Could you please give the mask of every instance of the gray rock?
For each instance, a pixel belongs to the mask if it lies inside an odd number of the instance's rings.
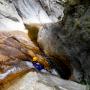
[[[8,31],[6,30],[11,31],[17,30],[24,31],[25,31],[25,28],[21,18],[18,14],[15,7],[12,3],[9,2],[9,0],[0,0],[0,31]]]
[[[3,85],[4,86],[0,89],[3,90],[85,90],[86,88],[86,86],[75,83],[75,82],[63,80],[55,76],[53,76],[49,74],[42,74],[34,72],[31,72],[25,75],[21,78],[17,78],[17,79],[13,81],[8,83],[9,84]]]
[[[69,73],[73,68],[73,73],[76,81],[87,80],[90,76],[90,64],[89,66],[90,58],[90,18],[89,13],[90,15],[90,2],[89,0],[85,1],[83,0],[80,4],[76,2],[78,1],[76,0],[68,0],[70,1],[69,4],[70,6],[66,5],[68,6],[65,11],[66,11],[65,17],[64,17],[62,25],[57,23],[55,23],[56,22],[60,20],[62,20],[64,7],[61,5],[60,4],[59,0],[17,0],[0,0],[0,31],[12,31],[17,30],[24,31],[25,29],[23,22],[26,24],[37,23],[51,23],[53,22],[56,24],[52,24],[46,25],[42,28],[44,29],[40,31],[38,35],[38,40],[39,44],[44,50],[46,54],[57,58],[58,59],[54,62],[57,63],[58,63],[57,68],[61,70],[60,68],[65,65],[66,65],[64,69],[64,66],[63,69],[67,71],[64,72]],[[69,60],[71,61],[69,64]],[[63,65],[61,64],[64,63]],[[68,68],[70,69],[65,69]]]
[[[19,14],[22,18],[25,24],[38,23],[42,24],[40,23],[46,23],[57,22],[59,19],[60,21],[63,16],[63,10],[64,10],[63,6],[62,6],[56,2],[59,2],[59,0],[13,0],[14,5],[15,5],[17,10]]]
[[[46,54],[53,56],[58,58],[58,56],[61,62],[64,59],[60,56],[68,56],[70,61],[71,61],[71,67],[73,68],[73,72],[76,81],[87,80],[85,81],[90,80],[90,1],[88,0],[87,1],[87,2],[83,0],[80,4],[73,6],[69,6],[69,8],[66,8],[65,10],[66,13],[63,19],[62,23],[58,24],[58,23],[47,25],[45,25],[43,29],[39,31],[38,38],[38,42],[41,47],[42,47]],[[59,65],[58,67],[60,67]],[[67,61],[68,63],[68,60]]]

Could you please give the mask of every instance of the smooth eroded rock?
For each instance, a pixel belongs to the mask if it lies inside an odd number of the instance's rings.
[[[0,0],[0,31],[8,31],[6,30],[11,31],[16,31],[14,30],[24,31],[25,33],[25,28],[21,18],[18,14],[15,7],[12,3],[9,2],[9,0]]]
[[[63,80],[55,76],[53,76],[49,74],[42,74],[34,72],[31,72],[25,75],[20,78],[17,78],[17,79],[13,81],[8,83],[7,85],[3,85],[3,88],[0,90],[44,90],[42,89],[49,90],[85,90],[86,87],[83,85],[78,84],[74,82],[70,81]]]
[[[47,54],[51,56],[56,57],[60,59],[60,61],[63,61],[63,58],[66,56],[68,56],[67,63],[69,58],[71,65],[70,67],[74,68],[73,69],[73,73],[76,78],[75,80],[79,81],[84,80],[90,80],[90,62],[90,1],[88,0],[87,1],[87,2],[83,0],[80,4],[73,6],[69,6],[69,7],[65,9],[67,13],[65,13],[65,15],[63,19],[64,20],[60,22],[62,23],[49,24],[45,25],[43,29],[39,31],[38,38],[38,42],[39,44],[45,52]]]

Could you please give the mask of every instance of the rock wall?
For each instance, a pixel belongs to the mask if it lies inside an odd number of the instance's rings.
[[[70,60],[73,71],[72,73],[74,74],[75,78],[76,81],[89,80],[90,80],[90,48],[90,1],[88,0],[86,1],[84,0],[77,3],[71,4],[73,3],[66,4],[65,7],[66,7],[64,13],[65,11],[65,15],[62,21],[59,23],[54,24],[46,25],[44,27],[40,32],[39,30],[38,39],[39,45],[44,49],[45,53],[51,56],[56,57],[61,61],[63,61],[63,58],[68,57],[67,61],[68,63],[68,59]],[[70,1],[74,1],[76,0],[72,0]]]
[[[14,31],[17,30],[24,31],[25,29],[25,27],[24,26],[21,18],[18,14],[15,7],[12,3],[9,2],[9,0],[0,0],[0,31],[8,31],[6,30],[10,31]]]
[[[62,76],[68,75],[67,76],[67,77],[71,75],[71,73],[73,74],[74,78],[75,81],[79,81],[85,80],[85,81],[89,80],[90,74],[90,64],[89,66],[90,58],[90,16],[89,17],[90,11],[90,0],[84,1],[85,0],[78,2],[80,0],[67,0],[69,2],[66,2],[66,0],[63,0],[65,2],[62,2],[59,0],[16,0],[0,0],[0,31],[17,31],[15,30],[21,31],[25,31],[25,27],[24,24],[28,24],[29,25],[32,23],[44,23],[43,28],[40,32],[39,30],[38,38],[38,42],[40,46],[45,52],[48,55],[56,58],[56,61],[53,63],[56,63],[57,68]],[[65,16],[64,16],[63,11],[63,9],[65,12]],[[64,3],[66,3],[65,6],[61,5],[62,4],[64,5]],[[62,68],[63,65],[65,65],[66,66]],[[63,18],[62,18],[63,16],[65,17]],[[71,89],[73,87],[72,85]],[[49,24],[44,24],[47,23]],[[64,8],[65,7],[65,11]]]

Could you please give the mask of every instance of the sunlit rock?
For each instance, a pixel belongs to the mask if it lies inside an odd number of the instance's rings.
[[[21,16],[24,22],[24,23],[28,24],[33,23],[40,23],[41,24],[46,23],[50,23],[57,22],[57,21],[62,19],[63,15],[63,9],[64,11],[63,5],[62,7],[59,3],[58,5],[59,0],[57,3],[57,0],[56,1],[50,0],[39,0],[41,1],[37,0],[22,0],[24,1],[20,0],[14,1],[16,0],[13,1],[15,5],[17,10],[18,10],[19,15]]]
[[[25,29],[25,28],[21,19],[16,10],[15,6],[11,3],[10,4],[9,0],[0,0],[0,31],[8,31],[6,30],[11,31],[17,30],[24,31]]]

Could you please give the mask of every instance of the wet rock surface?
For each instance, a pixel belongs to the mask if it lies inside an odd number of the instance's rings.
[[[45,1],[41,0],[26,0],[28,1],[24,0],[16,0],[18,1],[13,0],[14,5],[15,5],[17,10],[18,10],[19,15],[23,18],[24,23],[28,24],[31,23],[51,23],[56,22],[61,19],[62,19],[63,15],[63,13],[64,7],[62,5],[58,4],[59,0],[43,0]]]
[[[20,30],[18,31],[22,30],[21,31],[25,30],[25,28],[23,24],[22,20],[18,14],[14,5],[13,4],[8,1],[10,0],[0,0],[0,32],[1,30],[4,31],[10,30],[8,31],[16,30]]]
[[[30,39],[25,36],[25,33],[21,32],[18,31],[18,33],[16,32],[0,32],[0,84],[3,83],[8,82],[10,80],[14,79],[14,78],[30,71],[32,67],[30,69],[27,63],[28,60],[30,63],[31,59],[31,58],[28,53],[28,50],[30,50],[34,48],[35,50],[35,47],[33,43],[31,41],[30,43]],[[29,41],[27,40],[29,39]],[[19,41],[20,39],[20,43]]]
[[[30,52],[28,57],[27,52],[29,49],[34,52],[39,54],[40,55],[39,51],[40,51],[38,47],[34,45],[32,41],[29,39],[27,37],[24,24],[30,25],[32,23],[46,23],[44,22],[50,23],[54,22],[53,24],[49,24],[43,25],[43,29],[39,31],[38,37],[38,41],[40,48],[42,48],[46,54],[55,58],[57,59],[52,63],[56,63],[55,67],[59,72],[61,76],[67,76],[68,79],[73,73],[74,78],[71,78],[74,80],[79,82],[83,80],[89,80],[90,72],[90,67],[89,63],[90,59],[90,49],[89,51],[90,45],[90,21],[89,17],[90,11],[90,4],[89,0],[86,2],[83,0],[81,3],[76,0],[69,0],[69,5],[71,6],[65,5],[68,7],[64,9],[59,1],[59,0],[31,0],[0,0],[0,31],[5,31],[5,33],[0,32],[0,58],[1,66],[0,71],[1,79],[3,76],[7,76],[10,74],[16,74],[16,76],[11,78],[12,79],[17,77],[17,75],[21,75],[20,76],[30,71],[31,70],[30,68],[25,61],[25,60],[29,58],[29,60],[32,53],[33,52]],[[30,89],[29,78],[32,80],[33,85],[31,83],[31,86],[33,90],[37,89],[42,90],[43,87],[47,89],[48,90],[54,90],[52,89],[59,90],[66,90],[64,89],[71,90],[81,90],[85,89],[85,87],[79,84],[69,81],[65,81],[55,76],[54,78],[53,76],[48,74],[44,76],[42,73],[40,74],[43,80],[46,83],[44,84],[41,81],[40,85],[38,81],[33,83],[33,78],[35,78],[35,80],[37,80],[36,78],[38,75],[39,74],[35,73],[36,76],[34,76],[34,72],[30,73],[31,74],[26,75],[24,79],[25,81],[21,78],[21,79],[17,81],[19,83],[13,83],[15,84],[7,87],[5,85],[5,90],[17,90],[15,89],[22,90],[26,90],[26,87],[22,88],[23,82],[27,82],[29,83],[24,85],[29,89]],[[56,80],[57,81],[53,84],[46,81],[45,80],[50,78],[51,76],[51,81]],[[59,23],[54,23],[62,19],[63,15],[63,9],[65,12],[65,15],[63,19],[64,20]],[[14,34],[10,31],[16,31]],[[2,88],[2,84],[1,83],[0,88],[1,89]],[[35,89],[33,87],[36,83]],[[19,32],[19,31],[23,31],[24,33]],[[9,31],[9,33],[6,33],[6,31]],[[13,69],[9,72],[8,70]],[[20,71],[18,74],[15,72],[17,72]],[[5,71],[8,71],[6,74]],[[5,73],[2,75],[1,73]],[[28,75],[29,77],[30,76],[27,80]],[[48,84],[47,86],[46,84],[47,82]],[[40,20],[41,18],[42,22]],[[61,13],[56,13],[59,12]],[[2,63],[3,60],[3,65]],[[17,67],[18,64],[18,69]],[[38,85],[40,86],[39,88]],[[52,87],[55,86],[57,87]]]
[[[90,66],[89,68],[90,64],[90,4],[89,0],[87,2],[83,0],[79,5],[69,6],[69,8],[66,8],[67,15],[66,13],[62,23],[59,24],[59,23],[48,25],[47,25],[40,31],[39,32],[38,37],[38,41],[40,45],[48,55],[49,55],[60,58],[62,61],[63,59],[64,58],[60,56],[70,56],[67,58],[69,58],[71,62],[71,66],[73,69],[73,73],[75,76],[77,81],[86,80],[90,80]]]
[[[86,87],[84,86],[71,81],[68,81],[60,79],[58,77],[50,75],[51,74],[42,74],[34,72],[31,72],[27,74],[26,75],[21,77],[22,78],[17,78],[17,79],[11,82],[10,82],[6,85],[1,85],[4,87],[0,90],[44,90],[42,89],[51,90],[85,90]]]

